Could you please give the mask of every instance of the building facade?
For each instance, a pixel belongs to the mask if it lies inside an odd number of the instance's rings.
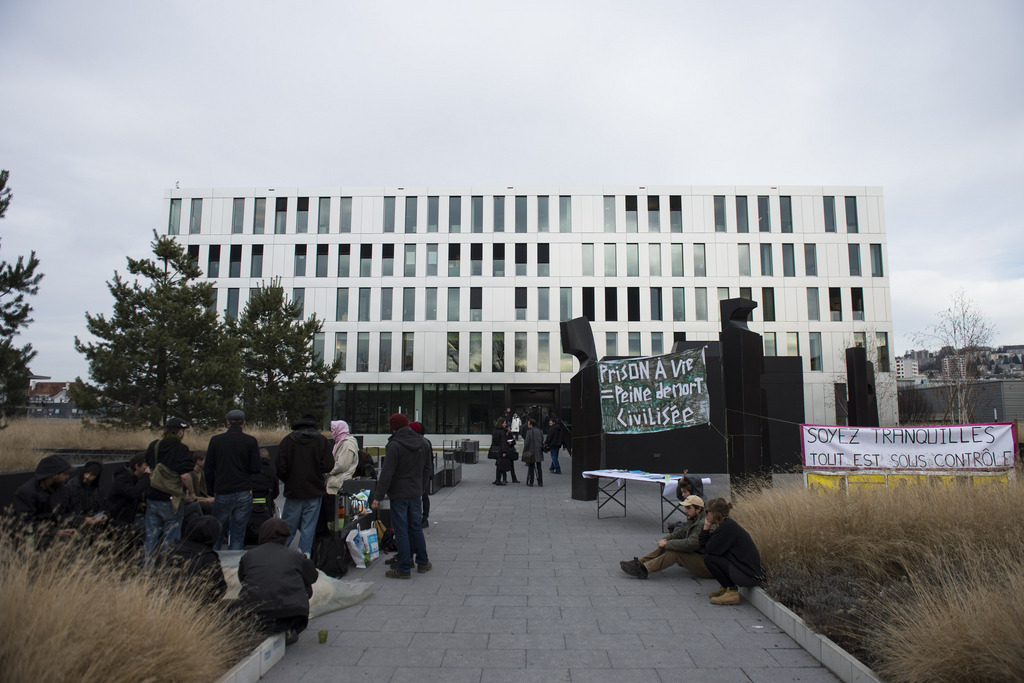
[[[806,421],[834,424],[845,372],[843,348],[856,343],[868,346],[877,373],[890,374],[892,326],[882,191],[872,187],[737,187],[643,186],[621,187],[464,187],[174,189],[165,193],[166,232],[179,238],[216,288],[218,312],[236,317],[253,289],[274,278],[324,324],[314,343],[319,354],[345,358],[330,410],[362,433],[387,433],[387,415],[400,409],[420,419],[431,433],[456,436],[487,433],[505,407],[568,415],[568,383],[579,364],[560,350],[559,321],[584,316],[591,319],[598,353],[612,357],[667,353],[675,340],[718,340],[720,299],[747,297],[759,302],[750,328],[763,335],[766,355],[801,355],[805,374]],[[880,418],[885,425],[895,420],[895,394],[880,397]]]

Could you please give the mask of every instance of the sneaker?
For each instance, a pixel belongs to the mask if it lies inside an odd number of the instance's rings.
[[[639,579],[648,579],[648,571],[644,565],[635,557],[634,560],[625,564],[622,568],[625,572]]]
[[[741,601],[740,595],[737,589],[729,588],[722,595],[711,598],[711,603],[717,605],[739,605]]]
[[[727,590],[726,587],[721,587],[717,590],[713,591],[708,594],[710,598],[715,598],[724,595]]]
[[[411,579],[411,572],[404,572],[396,567],[387,571],[385,575],[387,578],[402,579]]]
[[[389,566],[393,567],[397,566],[398,562],[398,559],[397,554],[396,556],[389,558],[385,560],[385,564]]]
[[[417,572],[422,574],[428,572],[432,569],[432,563],[428,562],[424,564],[417,565]]]

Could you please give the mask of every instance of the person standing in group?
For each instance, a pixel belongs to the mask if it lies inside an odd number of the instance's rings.
[[[260,452],[261,469],[260,473],[252,477],[253,487],[253,500],[252,511],[246,535],[246,545],[257,545],[259,530],[263,523],[276,516],[276,500],[279,494],[279,482],[276,470],[276,466],[271,460],[269,450],[261,447]]]
[[[747,531],[728,516],[733,506],[722,498],[714,498],[707,502],[707,511],[702,530],[699,535],[699,544],[704,553],[704,562],[707,569],[720,584],[720,588],[710,594],[711,603],[717,605],[737,605],[741,603],[738,586],[751,587],[759,585],[766,577],[756,545]]]
[[[513,414],[510,426],[511,433],[514,438],[518,438],[521,432],[522,422],[520,416],[518,412]]]
[[[506,422],[504,417],[500,417],[496,422],[492,435],[492,439],[488,454],[488,458],[494,460],[496,469],[494,485],[500,486],[505,484],[502,480],[502,475],[508,472],[512,467],[512,461],[509,453],[506,430]]]
[[[150,568],[162,543],[168,545],[180,539],[181,527],[184,518],[185,504],[195,501],[190,473],[194,465],[190,450],[183,442],[183,436],[189,425],[180,418],[172,417],[167,420],[162,438],[151,443],[146,452],[146,462],[152,473],[146,499],[144,554],[146,564]]]
[[[226,417],[227,431],[210,438],[204,470],[208,490],[213,496],[212,515],[221,524],[223,535],[228,537],[228,550],[243,550],[249,521],[252,511],[252,477],[261,471],[258,442],[253,436],[243,433],[246,415],[240,410],[235,409],[228,412]],[[216,550],[221,550],[223,537],[215,545]]]
[[[390,416],[389,423],[392,434],[389,438],[385,450],[385,455],[371,508],[378,510],[380,501],[386,496],[391,500],[391,521],[394,529],[398,557],[396,566],[385,573],[388,578],[407,579],[411,577],[412,563],[416,563],[418,574],[430,571],[432,567],[427,554],[426,544],[421,524],[422,512],[422,495],[431,468],[426,458],[424,439],[409,428],[409,419],[403,414],[397,413]]]
[[[322,504],[317,526],[317,536],[327,535],[330,531],[330,524],[336,521],[339,514],[339,502],[338,495],[345,481],[352,479],[359,462],[358,447],[358,442],[355,437],[351,435],[348,423],[343,420],[335,420],[330,423],[333,442],[333,467],[327,475],[326,482],[326,493],[322,500]]]
[[[561,422],[556,417],[552,416],[549,419],[549,425],[544,445],[549,450],[551,458],[551,464],[549,471],[556,474],[562,474],[558,457],[559,450],[563,444],[564,432]]]
[[[416,421],[409,424],[410,428],[419,435],[423,437],[425,455],[428,459],[430,468],[429,478],[422,495],[422,527],[429,527],[430,495],[429,497],[431,487],[430,483],[433,479],[435,473],[434,464],[434,456],[432,443],[426,438],[424,428],[420,422]]]
[[[534,418],[529,418],[528,425],[524,438],[523,462],[527,464],[527,486],[533,486],[535,476],[538,487],[543,487],[542,474],[543,450],[543,435]]]
[[[291,425],[293,431],[282,440],[279,446],[277,469],[278,477],[285,483],[284,491],[285,501],[281,517],[288,525],[291,532],[286,544],[290,546],[296,533],[300,534],[299,550],[308,557],[312,551],[314,536],[323,496],[326,494],[325,475],[333,469],[335,463],[332,454],[331,442],[317,430],[317,419],[308,412]]]

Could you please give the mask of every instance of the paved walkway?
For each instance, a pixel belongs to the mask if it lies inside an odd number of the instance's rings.
[[[718,586],[713,580],[699,580],[678,566],[641,581],[621,572],[618,561],[647,553],[660,537],[657,486],[637,483],[628,488],[628,517],[597,519],[596,502],[573,501],[570,494],[570,475],[545,474],[545,487],[526,487],[523,463],[515,463],[522,483],[493,487],[493,463],[483,458],[479,464],[463,466],[463,482],[433,495],[427,543],[433,571],[404,580],[385,579],[383,557],[367,570],[350,569],[348,576],[376,583],[376,593],[358,605],[315,619],[264,681],[433,681],[487,683],[506,681],[666,682],[671,681],[835,681],[834,676],[751,606],[711,606],[707,593]],[[327,645],[317,643],[318,629],[330,630]],[[713,481],[706,491],[711,498],[725,490]],[[563,471],[570,471],[570,458],[563,456]]]

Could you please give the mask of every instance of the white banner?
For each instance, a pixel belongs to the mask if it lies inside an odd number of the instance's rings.
[[[901,427],[879,428],[814,425],[801,425],[804,468],[831,470],[876,470],[914,472],[970,470],[975,471],[1005,470],[1015,467],[1017,442],[1012,423],[927,427]]]

